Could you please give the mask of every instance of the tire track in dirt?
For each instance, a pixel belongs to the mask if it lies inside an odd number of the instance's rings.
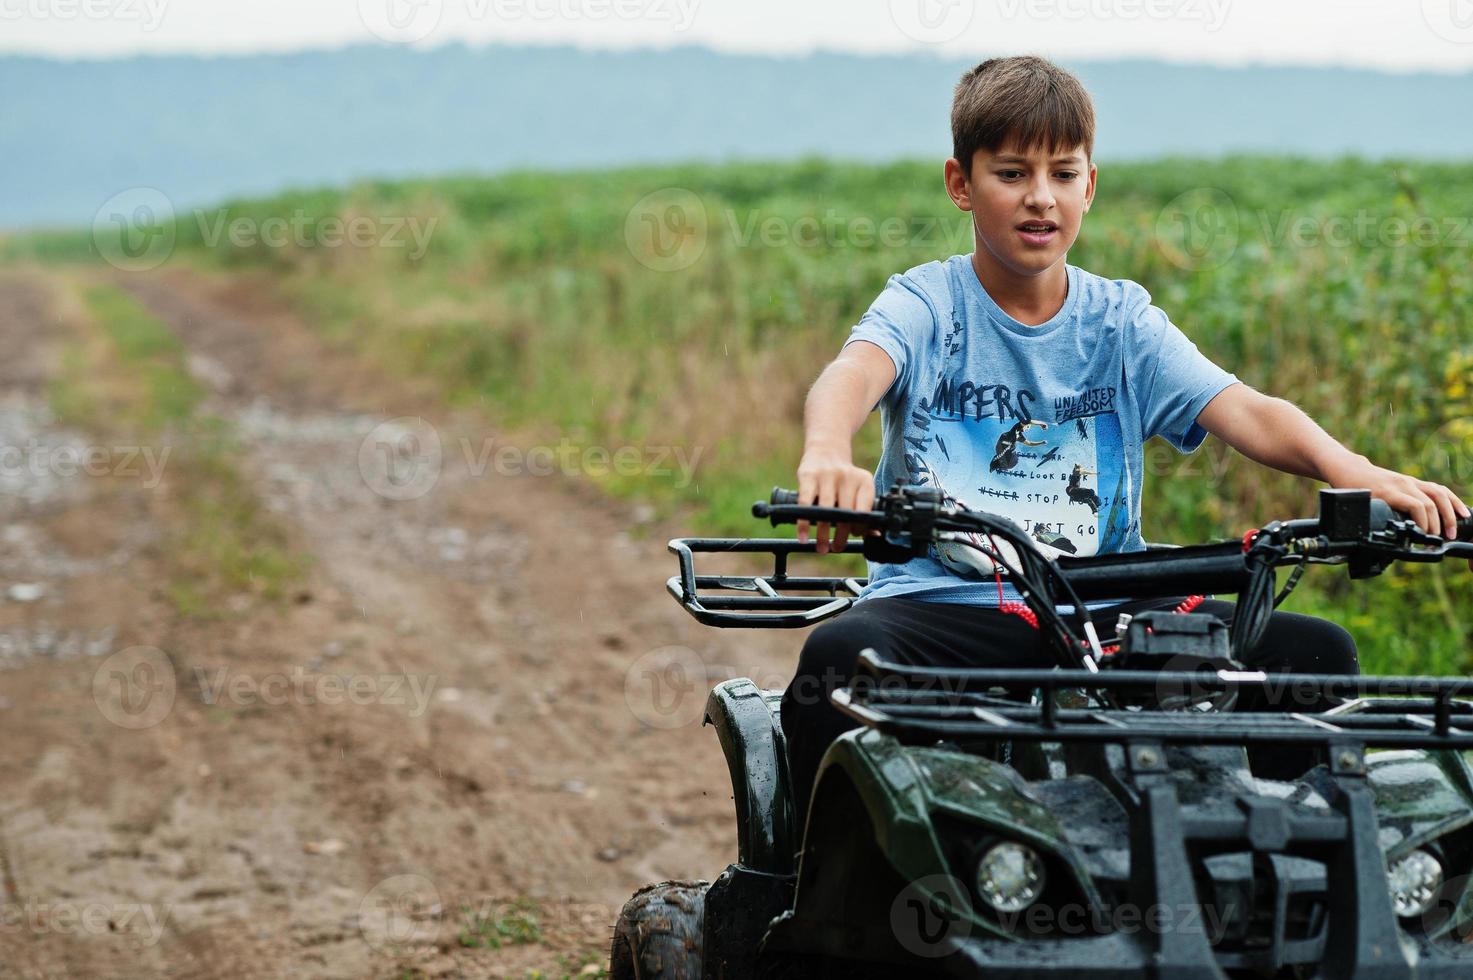
[[[474,451],[490,434],[476,415],[443,413],[433,388],[377,373],[309,332],[258,283],[173,272],[118,280],[184,341],[192,371],[214,391],[206,408],[235,426],[245,477],[314,562],[293,597],[277,606],[232,600],[215,618],[179,619],[164,596],[171,511],[169,489],[113,477],[0,481],[0,576],[39,588],[40,599],[0,601],[0,828],[12,872],[0,910],[0,976],[523,977],[534,967],[557,977],[605,951],[613,916],[632,890],[649,880],[714,874],[735,855],[729,787],[715,738],[697,726],[708,683],[737,672],[781,681],[798,636],[708,631],[687,618],[662,590],[671,568],[660,533],[631,538],[632,512],[575,480],[476,473]],[[86,443],[50,419],[44,405],[68,323],[85,313],[49,272],[0,274],[4,440],[35,438],[42,448]],[[438,483],[417,499],[387,500],[365,482],[358,453],[377,425],[400,414],[432,420],[447,450]],[[147,646],[174,699],[156,724],[130,728],[111,701],[113,654]],[[521,895],[538,905],[545,943],[491,949],[462,947],[463,906],[488,919]],[[648,654],[675,643],[699,652],[707,676],[645,677]],[[372,696],[355,704],[320,685],[329,678],[368,680]],[[662,684],[658,706],[647,698],[647,682]]]
[[[88,438],[57,423],[48,406],[48,388],[56,374],[69,319],[76,313],[45,277],[33,271],[0,271],[0,328],[7,356],[0,363],[0,574],[5,586],[0,605],[0,763],[0,839],[4,846],[5,892],[0,898],[0,977],[152,975],[160,972],[155,946],[129,916],[149,899],[112,866],[86,867],[105,846],[103,837],[133,838],[128,827],[139,812],[134,769],[116,766],[117,730],[100,716],[90,688],[99,660],[116,649],[160,635],[165,626],[161,605],[148,589],[154,531],[147,495],[111,474],[94,479],[78,469]],[[99,833],[104,796],[117,834]],[[147,758],[155,744],[134,745]]]
[[[441,912],[418,939],[434,934],[439,953],[411,952],[407,961],[429,973],[521,976],[525,966],[554,967],[547,949],[461,950],[452,941],[461,905],[481,912],[522,894],[539,903],[548,933],[566,950],[600,950],[621,901],[645,880],[715,874],[735,853],[729,788],[715,738],[696,727],[706,687],[731,672],[754,673],[771,682],[784,676],[799,636],[709,631],[690,621],[662,591],[671,566],[660,535],[631,540],[631,511],[570,480],[474,473],[490,434],[473,414],[444,413],[432,389],[376,373],[315,337],[257,283],[203,278],[178,271],[121,282],[185,342],[193,371],[216,390],[209,409],[234,421],[248,451],[249,473],[263,500],[295,527],[316,563],[304,602],[276,621],[256,615],[237,627],[229,656],[180,654],[191,666],[227,667],[248,677],[301,665],[373,677],[400,673],[435,691],[423,714],[356,706],[294,708],[288,730],[267,732],[258,762],[284,768],[277,779],[258,773],[239,802],[268,808],[284,826],[299,824],[309,808],[322,816],[316,835],[345,842],[334,883],[298,876],[287,916],[307,964],[314,948],[335,952],[364,945],[347,927],[353,898],[406,874],[430,882]],[[440,477],[423,497],[389,501],[365,484],[358,454],[378,425],[400,415],[430,420],[444,448]],[[713,672],[673,692],[684,727],[652,729],[637,675],[633,706],[625,682],[650,651],[676,643],[698,651]],[[301,845],[284,827],[278,841],[250,844],[252,872],[300,854]],[[219,628],[184,625],[173,642],[184,651],[219,649]],[[213,957],[249,950],[237,934],[215,929],[199,948]],[[216,747],[228,756],[244,755],[239,736]]]

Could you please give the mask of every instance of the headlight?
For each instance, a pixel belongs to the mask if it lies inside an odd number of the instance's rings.
[[[1013,913],[1021,911],[1034,903],[1043,892],[1046,879],[1044,861],[1034,849],[1016,842],[1002,842],[992,847],[983,854],[978,863],[976,873],[978,892],[985,901],[1000,913]]]
[[[1435,857],[1425,850],[1414,850],[1389,867],[1388,880],[1395,913],[1399,917],[1414,917],[1426,913],[1433,905],[1443,880],[1443,869]]]

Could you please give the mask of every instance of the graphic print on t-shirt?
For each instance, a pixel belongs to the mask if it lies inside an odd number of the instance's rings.
[[[1112,386],[1046,397],[1024,387],[942,378],[930,398],[922,399],[906,427],[906,466],[913,482],[938,486],[968,507],[1009,517],[1036,540],[1065,554],[1082,556],[1121,550],[1129,535],[1131,488],[1124,460],[1124,440]]]

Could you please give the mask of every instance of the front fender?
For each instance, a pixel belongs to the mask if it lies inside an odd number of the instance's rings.
[[[870,729],[848,732],[834,743],[821,766],[799,876],[796,913],[802,919],[807,908],[820,916],[813,894],[859,893],[862,878],[880,876],[903,887],[941,876],[961,882],[969,890],[972,868],[959,866],[956,836],[978,840],[991,836],[1027,843],[1067,867],[1081,895],[1093,903],[1099,896],[1083,863],[1048,808],[1028,795],[1025,783],[1011,768],[981,756],[935,748],[908,746]],[[971,926],[977,932],[1011,940],[1014,936],[974,908]],[[880,914],[897,893],[872,896],[870,915]],[[837,800],[858,812],[833,813]],[[880,869],[864,867],[865,861],[884,862]]]
[[[737,821],[739,863],[749,869],[777,875],[792,874],[796,849],[795,818],[787,766],[785,739],[779,721],[780,692],[760,690],[749,678],[737,678],[715,686],[708,699],[703,722],[714,727],[724,753],[732,784]]]

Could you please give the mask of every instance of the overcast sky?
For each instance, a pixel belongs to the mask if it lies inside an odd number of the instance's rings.
[[[558,43],[602,46],[701,44],[728,51],[800,54],[817,48],[863,52],[929,51],[954,56],[1026,51],[1066,59],[1142,56],[1185,62],[1344,65],[1400,70],[1473,71],[1473,0],[0,0],[0,51],[105,58],[137,52],[221,52],[276,51],[389,41],[428,47],[452,41]],[[1464,125],[1467,112],[1462,108],[1450,124]]]

